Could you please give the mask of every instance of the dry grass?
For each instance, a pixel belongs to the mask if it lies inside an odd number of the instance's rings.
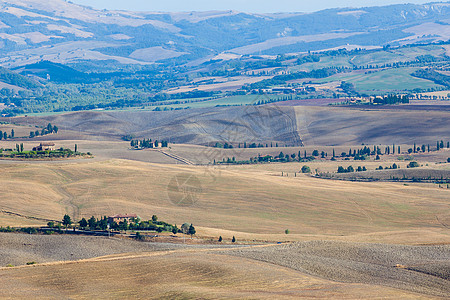
[[[82,160],[69,163],[52,163],[24,164],[3,163],[2,168],[2,188],[0,192],[1,206],[6,210],[26,215],[58,220],[67,212],[77,220],[82,217],[109,215],[120,213],[137,213],[146,220],[156,213],[161,219],[178,224],[190,222],[197,226],[241,232],[264,234],[282,234],[286,228],[294,234],[326,236],[366,234],[381,232],[419,230],[440,230],[449,224],[448,190],[438,189],[426,186],[406,186],[394,183],[360,183],[323,180],[305,176],[291,177],[281,177],[279,173],[258,168],[231,167],[219,168],[151,164],[121,160],[99,161]],[[189,174],[197,176],[201,186],[196,203],[191,207],[184,207],[172,204],[168,194],[168,185],[171,179],[180,174]],[[448,242],[449,236],[441,232],[436,236]],[[0,215],[0,225],[9,225],[4,218]],[[183,192],[171,194],[171,197],[183,197]]]

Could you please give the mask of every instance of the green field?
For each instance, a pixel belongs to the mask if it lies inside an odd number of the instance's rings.
[[[387,91],[387,92],[412,90],[416,88],[426,89],[429,88],[442,88],[444,87],[436,84],[431,81],[414,77],[410,75],[412,73],[417,69],[413,68],[403,68],[401,69],[391,69],[369,74],[365,74],[351,78],[348,81],[354,84],[357,90],[363,92],[374,92],[381,91],[379,92]]]
[[[431,81],[414,77],[410,75],[418,68],[399,68],[397,69],[389,69],[367,74],[363,73],[359,74],[355,74],[355,72],[337,74],[324,79],[314,80],[318,83],[327,83],[337,81],[346,81],[354,84],[358,92],[371,94],[379,92],[383,93],[390,92],[404,92],[418,88],[423,89],[434,88],[441,89],[443,86],[436,84]]]

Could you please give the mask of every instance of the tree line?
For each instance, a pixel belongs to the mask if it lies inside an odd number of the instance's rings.
[[[163,140],[159,141],[158,140],[152,141],[152,139],[148,139],[136,140],[132,139],[130,142],[131,147],[137,149],[156,148],[160,147],[164,148],[168,147],[168,142]]]
[[[74,223],[69,215],[65,214],[61,222],[56,223],[52,221],[47,223],[48,228],[61,228],[61,224],[66,227],[78,228],[84,230],[88,230],[92,231],[99,230],[117,230],[121,231],[132,230],[150,231],[163,232],[172,232],[173,234],[180,233],[188,234],[192,236],[196,233],[195,227],[191,224],[185,222],[179,229],[175,223],[175,225],[159,220],[157,216],[154,214],[150,220],[141,220],[139,217],[135,218],[131,218],[129,222],[125,220],[118,223],[114,221],[109,220],[109,218],[105,216],[98,218],[92,216],[88,219],[84,218],[77,222],[79,225],[73,225]]]
[[[55,134],[58,133],[59,129],[55,124],[53,127],[51,123],[47,123],[49,124],[40,131],[38,130],[34,131],[30,131],[29,138],[33,138],[38,136],[42,136],[55,133]]]

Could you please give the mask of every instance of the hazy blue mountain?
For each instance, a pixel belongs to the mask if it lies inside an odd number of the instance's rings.
[[[15,67],[36,63],[43,60],[66,64],[83,62],[106,66],[117,63],[146,65],[156,63],[185,63],[190,62],[201,63],[222,54],[249,55],[272,55],[321,50],[339,47],[372,47],[444,40],[450,40],[450,2],[421,5],[406,4],[356,9],[331,9],[308,14],[296,13],[274,14],[250,14],[233,11],[217,12],[166,13],[111,11],[93,9],[61,0],[0,0],[0,64],[7,67]]]

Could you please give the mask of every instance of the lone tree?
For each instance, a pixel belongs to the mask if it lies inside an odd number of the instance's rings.
[[[191,239],[194,234],[195,236],[196,231],[193,225],[191,224],[189,228],[188,233],[189,234],[191,235]]]
[[[72,221],[69,215],[65,214],[62,221],[63,225],[67,226],[66,227],[72,224]]]
[[[221,242],[222,242],[223,238],[222,240],[222,236],[219,236],[219,237],[218,241]]]
[[[152,218],[152,222],[157,222],[158,218],[156,215],[153,215]]]
[[[232,241],[234,244],[236,241],[236,240],[235,236],[233,236]]]
[[[85,228],[87,227],[88,223],[86,219],[84,218],[83,218],[78,222],[80,226],[80,227],[84,229]]]

